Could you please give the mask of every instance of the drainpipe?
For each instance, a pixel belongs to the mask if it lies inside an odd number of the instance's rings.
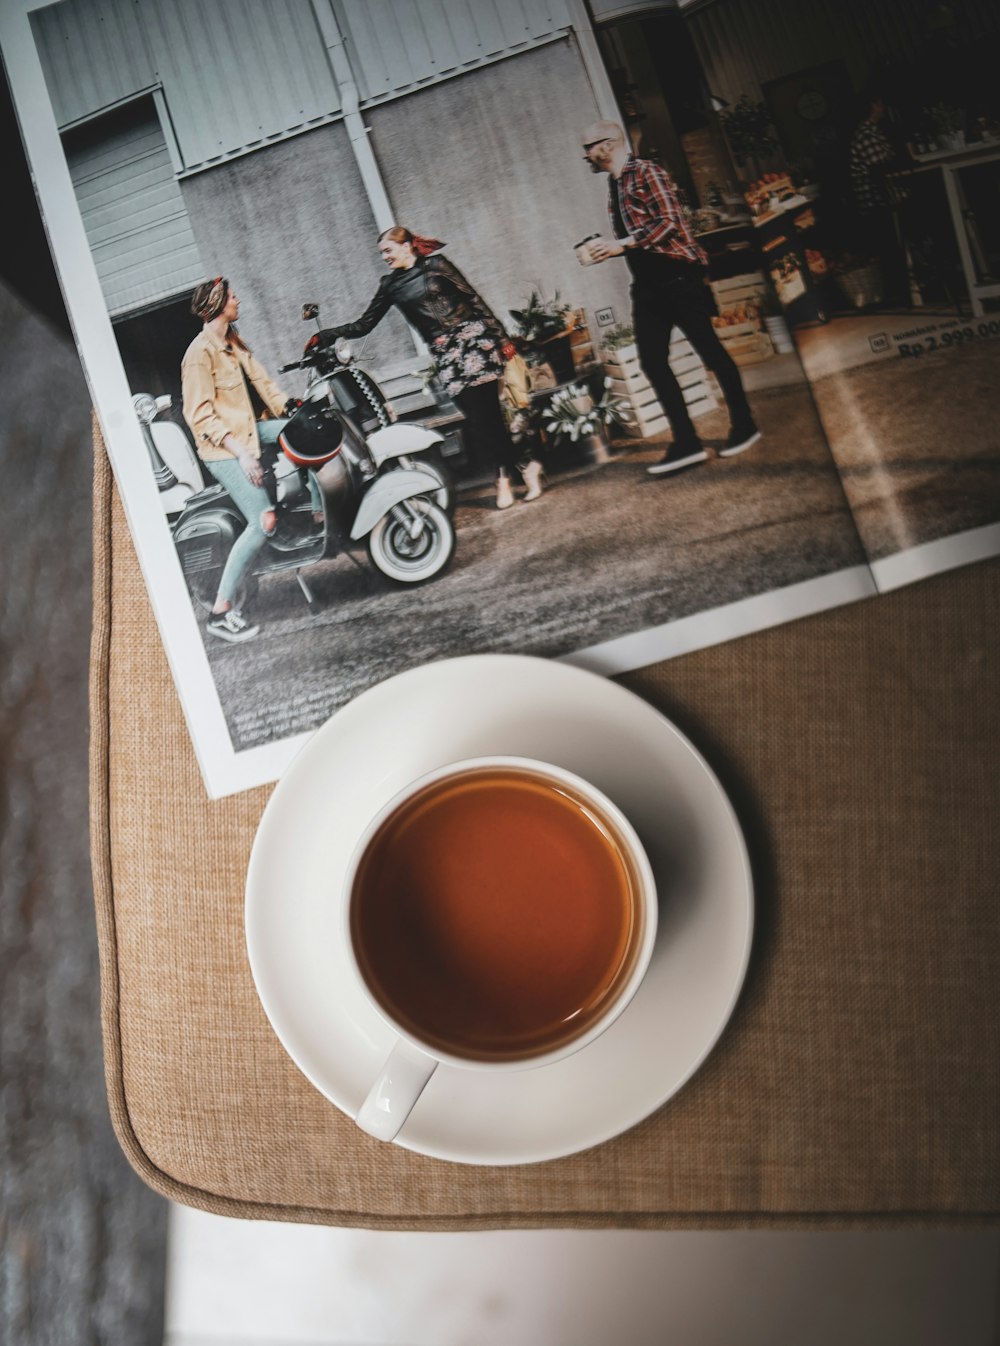
[[[345,126],[366,194],[379,232],[393,226],[395,218],[380,169],[369,140],[369,132],[360,109],[360,96],[342,32],[333,7],[333,0],[312,0],[312,6],[328,56],[330,67],[341,98]],[[416,353],[424,357],[428,348],[415,330],[407,324]]]
[[[341,97],[343,114],[351,148],[356,160],[379,231],[393,226],[394,216],[380,171],[368,138],[369,130],[360,111],[359,93],[342,34],[331,0],[312,0],[313,8],[328,55],[330,66]]]
[[[624,120],[616,99],[594,32],[590,7],[585,0],[567,0],[567,5],[583,63],[597,104],[599,119],[623,124]]]

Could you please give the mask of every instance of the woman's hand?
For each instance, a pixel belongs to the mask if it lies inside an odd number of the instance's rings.
[[[238,461],[249,483],[254,486],[261,486],[263,482],[263,471],[258,460],[252,454],[249,448],[244,447],[237,455]]]
[[[263,482],[263,471],[258,460],[254,456],[249,446],[230,432],[222,441],[222,447],[232,454],[236,459],[250,484],[254,486],[260,486]]]

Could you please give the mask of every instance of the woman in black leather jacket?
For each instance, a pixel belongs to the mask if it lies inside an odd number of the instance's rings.
[[[438,253],[443,244],[413,234],[398,225],[379,235],[379,251],[391,271],[381,281],[376,295],[358,320],[321,331],[323,343],[367,335],[392,307],[397,307],[428,344],[441,383],[462,411],[470,436],[490,454],[497,469],[497,507],[503,509],[515,503],[509,479],[514,452],[499,403],[499,384],[507,361],[514,353],[512,343],[497,318],[457,268]],[[523,499],[532,500],[542,494],[542,465],[533,460],[518,468],[528,489]]]

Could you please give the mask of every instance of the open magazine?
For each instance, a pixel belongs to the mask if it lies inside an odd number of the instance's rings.
[[[1000,438],[994,412],[1000,368],[1000,121],[995,79],[1000,20],[992,6],[901,11],[887,3],[769,5],[766,24],[753,0],[621,5],[558,0],[516,6],[489,0],[247,0],[242,4],[4,0],[0,43],[49,239],[113,469],[210,796],[274,780],[309,733],[374,682],[424,662],[483,651],[538,654],[612,674],[901,585],[1000,552]],[[615,239],[648,239],[646,208],[667,218],[662,255],[689,247],[702,297],[679,301],[668,346],[658,284]],[[491,430],[483,391],[502,390],[506,451]],[[233,419],[251,407],[254,419],[232,440]],[[425,276],[415,301],[405,276]]]

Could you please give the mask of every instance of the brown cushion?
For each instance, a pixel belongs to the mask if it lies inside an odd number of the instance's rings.
[[[757,883],[758,923],[748,981],[732,1021],[705,1065],[675,1098],[635,1129],[590,1151],[555,1162],[507,1168],[474,1168],[431,1160],[369,1139],[307,1082],[280,1046],[258,1002],[247,963],[242,922],[244,870],[267,788],[214,802],[207,800],[107,461],[98,439],[95,496],[95,574],[92,673],[92,825],[108,1091],[117,1136],[140,1176],[165,1196],[211,1211],[240,1216],[386,1228],[837,1226],[910,1223],[982,1225],[997,1220],[1000,1159],[997,864],[998,614],[1000,562],[984,563],[887,595],[644,669],[621,680],[671,717],[703,750],[728,788],[748,834]]]

